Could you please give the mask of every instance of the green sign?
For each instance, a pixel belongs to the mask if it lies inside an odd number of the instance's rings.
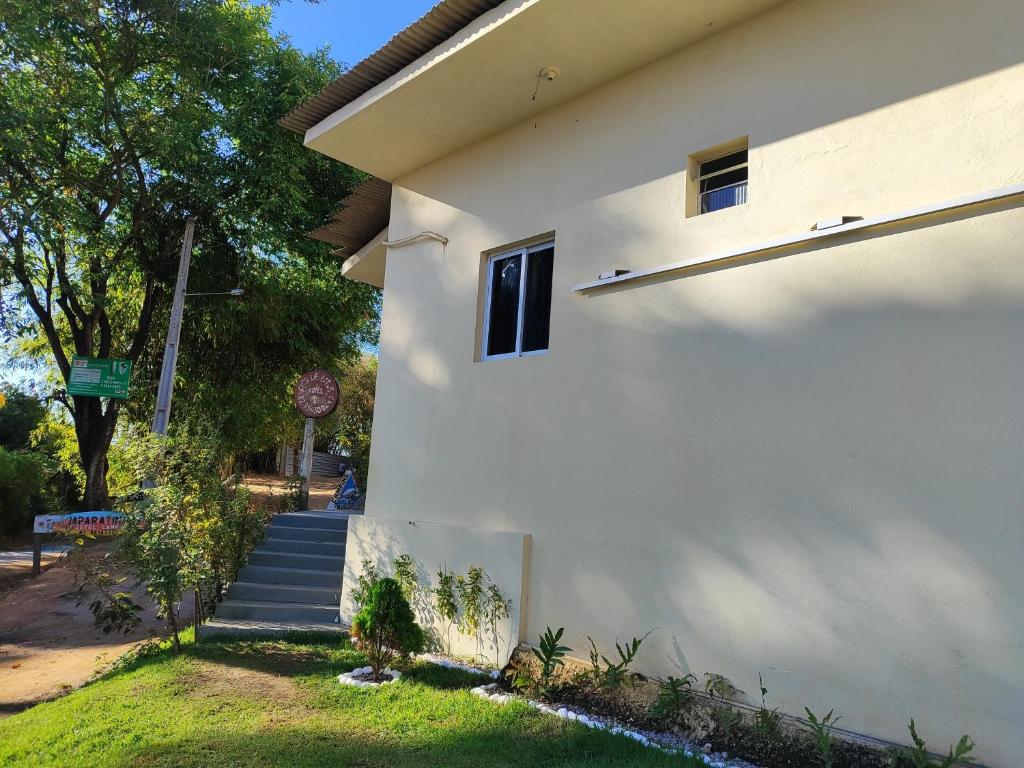
[[[123,399],[127,398],[132,364],[130,360],[108,359],[99,359],[80,356],[73,356],[67,390],[70,395],[106,397]]]

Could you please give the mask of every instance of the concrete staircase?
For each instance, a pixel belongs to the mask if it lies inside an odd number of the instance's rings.
[[[215,617],[202,626],[202,637],[283,634],[289,632],[313,632],[340,633],[339,606],[349,512],[306,511],[276,514],[266,528],[266,538],[250,555],[246,565],[240,570],[237,581],[230,586],[225,600],[217,607]]]

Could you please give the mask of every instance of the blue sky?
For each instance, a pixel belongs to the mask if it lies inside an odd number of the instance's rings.
[[[316,4],[298,0],[279,3],[273,12],[273,27],[275,32],[287,34],[295,46],[308,52],[329,44],[333,59],[352,66],[375,51],[397,33],[421,16],[435,4],[436,0],[324,0]]]

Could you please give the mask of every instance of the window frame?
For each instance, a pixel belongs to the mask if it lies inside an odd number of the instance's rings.
[[[543,349],[522,351],[526,308],[525,293],[530,259],[529,254],[551,248],[554,252],[555,242],[553,238],[521,247],[504,250],[488,255],[485,276],[485,291],[484,312],[482,328],[480,361],[486,361],[537,356],[547,354],[550,348],[550,337],[547,346]],[[520,265],[515,350],[494,355],[488,354],[493,288],[494,266],[497,261],[516,256],[520,257]],[[548,310],[550,320],[550,304]]]
[[[745,142],[741,145],[732,147],[725,151],[711,152],[698,159],[696,163],[695,185],[696,193],[696,208],[695,215],[705,215],[729,209],[738,207],[747,203],[749,191],[749,145]],[[706,211],[702,210],[704,195],[723,189],[734,189],[742,184],[747,188],[743,202],[730,205]],[[743,168],[747,173],[743,182],[738,182],[704,192],[701,189],[703,181]],[[701,171],[704,165],[740,152],[747,152],[747,157],[743,162],[703,174]]]

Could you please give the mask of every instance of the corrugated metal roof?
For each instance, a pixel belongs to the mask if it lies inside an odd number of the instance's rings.
[[[376,177],[372,177],[357,188],[341,202],[341,208],[335,213],[330,221],[322,227],[309,233],[310,237],[339,246],[342,254],[351,255],[355,253],[388,226],[390,216],[391,184]]]
[[[454,35],[484,13],[500,5],[503,0],[442,0],[421,18],[393,37],[389,42],[324,88],[320,93],[297,107],[280,120],[281,125],[296,132],[303,133],[326,117],[386,80]]]

